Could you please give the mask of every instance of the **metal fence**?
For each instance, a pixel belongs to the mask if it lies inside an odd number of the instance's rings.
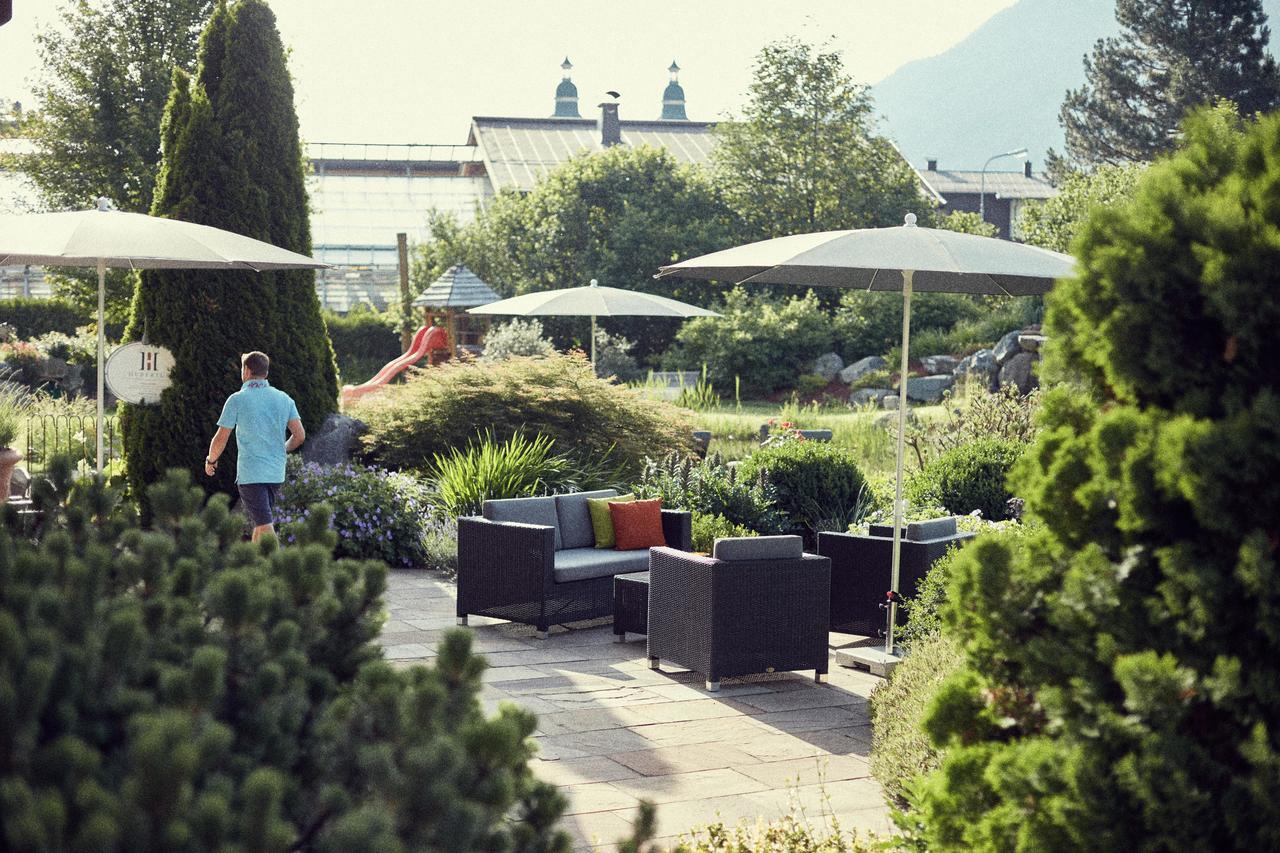
[[[39,414],[28,417],[26,424],[25,458],[23,464],[29,474],[34,475],[45,473],[51,460],[60,455],[68,455],[82,468],[92,471],[96,464],[96,415]],[[122,457],[118,421],[113,415],[104,419],[104,465]]]

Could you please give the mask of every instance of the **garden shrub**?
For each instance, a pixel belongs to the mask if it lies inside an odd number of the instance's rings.
[[[353,412],[370,427],[361,438],[365,460],[391,469],[430,471],[435,456],[469,445],[486,428],[499,443],[518,433],[545,435],[554,441],[557,452],[588,462],[605,458],[630,477],[638,474],[647,456],[692,448],[692,427],[687,414],[667,402],[646,399],[638,392],[594,376],[590,363],[578,354],[543,358],[514,358],[490,364],[459,361],[413,372],[405,383],[387,388],[362,400]]]
[[[1008,502],[1013,496],[1006,483],[1010,470],[1027,448],[1026,443],[994,438],[974,441],[943,452],[910,478],[905,485],[904,496],[910,503],[941,506],[949,513],[962,515],[980,511],[983,518],[996,521],[1008,518]]]
[[[353,464],[330,466],[301,462],[298,456],[289,456],[287,473],[276,508],[277,520],[282,526],[281,537],[290,543],[300,534],[289,525],[305,524],[321,503],[334,507],[331,526],[337,536],[336,556],[366,559],[379,559],[394,567],[422,567],[426,557],[424,539],[431,510],[427,486],[410,474],[395,473]]]
[[[930,741],[922,723],[943,684],[964,665],[964,652],[956,640],[936,630],[916,638],[905,658],[897,665],[888,679],[877,684],[870,695],[869,708],[872,728],[871,771],[890,797],[905,805],[907,789],[916,778],[937,768],[941,760],[941,753]]]
[[[341,382],[349,384],[359,384],[374,376],[385,364],[403,354],[400,337],[390,324],[385,315],[361,304],[344,316],[328,311],[323,314]]]
[[[810,370],[814,360],[831,348],[831,321],[812,292],[782,300],[738,286],[726,294],[724,305],[716,309],[722,317],[692,318],[682,326],[676,338],[677,344],[663,359],[668,369],[684,369],[705,364],[709,372],[709,381],[718,388],[730,388],[739,378],[743,394],[764,396],[793,382],[795,377]]]
[[[966,649],[967,666],[940,694],[925,726],[947,755],[916,800],[930,849],[1268,850],[1280,847],[1280,595],[1277,520],[1280,516],[1280,352],[1276,249],[1279,244],[1280,116],[1265,116],[1239,129],[1202,115],[1187,122],[1182,151],[1147,167],[1132,202],[1095,210],[1075,244],[1080,276],[1058,282],[1047,299],[1045,371],[1051,377],[1080,379],[1100,403],[1052,389],[1045,395],[1039,440],[1014,470],[1014,480],[1029,517],[1042,525],[1021,548],[980,537],[957,558],[945,612],[947,626]]]
[[[495,325],[486,334],[484,340],[484,351],[480,361],[488,362],[501,361],[511,358],[526,356],[532,357],[552,355],[555,351],[553,343],[543,335],[543,325],[539,320],[533,319],[525,320],[515,319],[506,323]]]
[[[74,335],[79,327],[91,321],[91,317],[87,315],[69,301],[56,298],[17,297],[0,300],[0,316],[4,323],[13,326],[18,339],[25,340],[50,332],[58,332],[68,335]]]
[[[846,830],[835,816],[824,809],[822,822],[816,822],[798,803],[793,802],[785,815],[767,820],[762,818],[752,823],[743,821],[731,826],[718,821],[682,834],[674,850],[684,853],[773,853],[780,850],[789,853],[868,853],[888,849],[887,840],[856,830]],[[647,848],[622,846],[619,850],[634,853]]]
[[[597,375],[603,378],[613,377],[619,382],[626,383],[642,378],[642,373],[632,353],[635,343],[620,335],[612,335],[602,328],[597,328],[595,344],[595,370]]]
[[[441,513],[429,515],[424,523],[424,555],[423,568],[438,572],[450,579],[456,578],[458,565],[457,542],[457,521]]]
[[[448,518],[480,514],[484,501],[607,488],[621,488],[624,484],[624,476],[610,465],[610,453],[595,459],[577,460],[569,455],[556,453],[554,442],[550,437],[539,434],[531,438],[519,432],[503,442],[496,441],[489,432],[477,440],[435,457],[431,476],[438,503]]]
[[[776,490],[777,506],[791,529],[802,528],[812,537],[820,530],[846,530],[871,509],[868,490],[856,456],[849,451],[833,444],[799,439],[792,439],[762,447],[744,460],[739,467],[739,476],[748,480],[763,478]]]
[[[242,526],[221,494],[208,501],[181,471],[151,487],[152,528],[139,529],[136,513],[93,479],[74,485],[64,464],[50,481],[37,480],[32,490],[41,518],[34,542],[15,510],[0,506],[0,798],[0,847],[14,853],[51,850],[115,851],[566,850],[569,838],[554,827],[564,803],[552,787],[534,779],[528,766],[535,718],[509,704],[487,719],[478,705],[484,661],[471,654],[468,632],[446,633],[432,667],[392,668],[374,640],[382,620],[387,568],[382,562],[331,558],[337,538],[320,508],[302,526],[297,544],[279,549],[273,536],[256,545],[242,541]]]
[[[947,390],[942,403],[943,416],[939,418],[917,419],[909,418],[906,431],[907,459],[912,460],[921,468],[944,452],[982,439],[997,439],[1028,445],[1033,441],[1037,433],[1036,416],[1040,407],[1041,394],[1039,388],[1024,395],[1011,383],[994,392],[977,390],[958,400]],[[1070,393],[1085,393],[1077,388],[1072,388]],[[892,426],[892,433],[896,437],[896,420]]]
[[[640,499],[661,498],[665,508],[685,510],[702,515],[723,517],[730,523],[764,535],[781,533],[787,523],[776,507],[776,490],[761,477],[750,478],[742,475],[741,469],[727,465],[719,455],[713,453],[701,462],[683,454],[670,454],[662,458],[649,458],[638,482],[631,488]]]
[[[715,540],[719,538],[744,537],[760,535],[748,527],[731,522],[722,515],[694,512],[691,517],[692,537],[692,548],[695,552],[710,553],[713,549]]]

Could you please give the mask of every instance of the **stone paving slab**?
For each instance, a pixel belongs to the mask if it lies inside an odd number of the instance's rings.
[[[540,752],[530,765],[536,776],[558,786],[570,804],[563,822],[577,849],[614,850],[616,841],[628,836],[641,798],[658,803],[658,846],[673,845],[679,834],[719,819],[731,823],[776,818],[797,807],[816,825],[835,818],[842,828],[888,832],[891,828],[882,790],[869,773],[870,729],[866,699],[879,680],[868,674],[831,665],[828,685],[815,685],[811,673],[780,673],[724,680],[718,694],[705,691],[703,675],[663,663],[658,671],[649,669],[643,637],[615,644],[609,620],[554,627],[548,640],[537,640],[531,627],[474,616],[469,619],[474,649],[489,661],[479,699],[487,714],[508,701],[539,715],[534,739]],[[423,572],[392,570],[386,598],[390,615],[381,639],[386,656],[397,667],[431,662],[444,632],[454,626],[455,585]],[[831,634],[832,649],[859,644],[861,638]]]

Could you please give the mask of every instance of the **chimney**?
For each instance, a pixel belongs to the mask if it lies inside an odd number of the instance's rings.
[[[601,146],[605,148],[621,144],[621,135],[619,113],[619,105],[617,101],[609,101],[600,104],[601,112],[600,124]]]
[[[1024,163],[1024,176],[1028,178],[1033,177],[1032,168],[1032,161],[1026,160]]]
[[[927,171],[933,172],[937,172],[937,166],[938,162],[936,158],[931,158],[927,160]]]

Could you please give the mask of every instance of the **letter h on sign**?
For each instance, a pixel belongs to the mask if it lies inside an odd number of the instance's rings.
[[[141,353],[141,371],[157,371],[157,353],[153,351],[149,352],[145,351]]]

